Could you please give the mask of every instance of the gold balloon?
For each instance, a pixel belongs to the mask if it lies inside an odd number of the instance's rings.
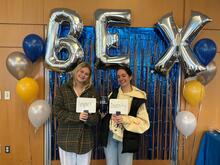
[[[183,91],[183,95],[185,99],[190,105],[195,106],[199,104],[202,100],[204,97],[205,93],[205,89],[203,85],[198,81],[197,80],[193,80],[188,82],[184,85]]]
[[[33,79],[31,78],[26,77],[22,79],[17,82],[16,89],[17,94],[21,97],[22,100],[29,103],[33,101],[37,98],[39,89],[38,83]]]

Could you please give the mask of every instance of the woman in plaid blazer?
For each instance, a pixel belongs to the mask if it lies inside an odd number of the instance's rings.
[[[73,70],[72,75],[73,78],[69,80],[69,82],[58,88],[56,92],[56,96],[54,100],[53,109],[55,113],[58,123],[57,141],[59,148],[59,153],[61,165],[90,165],[91,155],[92,150],[94,147],[94,132],[92,127],[98,123],[99,117],[98,113],[90,114],[86,112],[76,113],[76,101],[77,97],[97,98],[96,93],[92,85],[91,72],[91,68],[89,64],[82,62]]]

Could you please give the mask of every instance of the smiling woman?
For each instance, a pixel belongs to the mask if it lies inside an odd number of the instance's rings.
[[[132,165],[133,159],[133,153],[137,152],[139,148],[141,135],[142,134],[149,129],[150,125],[149,119],[146,107],[146,93],[137,88],[131,84],[132,72],[128,66],[120,66],[117,70],[117,74],[118,82],[120,86],[118,89],[113,90],[109,97],[111,103],[111,99],[123,99],[127,100],[128,107],[128,114],[123,114],[119,112],[118,114],[106,114],[103,118],[101,122],[101,133],[100,131],[101,136],[100,138],[101,144],[104,148],[105,153],[106,161],[108,165],[120,165],[124,164],[128,165]]]
[[[95,98],[97,97],[93,87],[91,83],[91,68],[89,64],[82,62],[72,71],[73,78],[69,80],[66,84],[57,89],[56,97],[54,99],[53,109],[56,115],[58,122],[57,143],[59,147],[59,153],[61,165],[69,165],[73,164],[80,165],[89,165],[90,163],[92,150],[94,146],[94,133],[92,130],[92,126],[96,125],[98,121],[99,117],[98,113],[94,113],[92,114],[88,112],[83,112],[77,113],[76,109],[77,105],[76,105],[78,97]]]

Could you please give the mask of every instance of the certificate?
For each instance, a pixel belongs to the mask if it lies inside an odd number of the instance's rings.
[[[96,98],[90,98],[78,97],[77,99],[76,108],[76,112],[79,113],[86,111],[88,111],[88,113],[95,113],[96,111]]]
[[[118,111],[120,114],[126,114],[127,116],[128,112],[128,100],[126,99],[110,99],[109,112],[111,114],[116,114],[116,111],[118,115]]]

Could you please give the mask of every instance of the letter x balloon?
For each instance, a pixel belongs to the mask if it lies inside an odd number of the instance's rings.
[[[162,17],[158,22],[156,26],[157,26],[159,30],[165,37],[168,41],[169,45],[169,47],[165,53],[159,60],[156,64],[155,66],[155,70],[163,74],[168,74],[170,70],[176,62],[180,62],[184,72],[185,76],[186,77],[190,77],[194,76],[198,73],[205,70],[206,68],[198,62],[190,45],[192,41],[197,35],[205,24],[211,21],[211,19],[205,15],[194,11],[192,14],[190,19],[186,26],[182,29],[178,28],[175,23],[174,20],[172,13],[169,13]]]

